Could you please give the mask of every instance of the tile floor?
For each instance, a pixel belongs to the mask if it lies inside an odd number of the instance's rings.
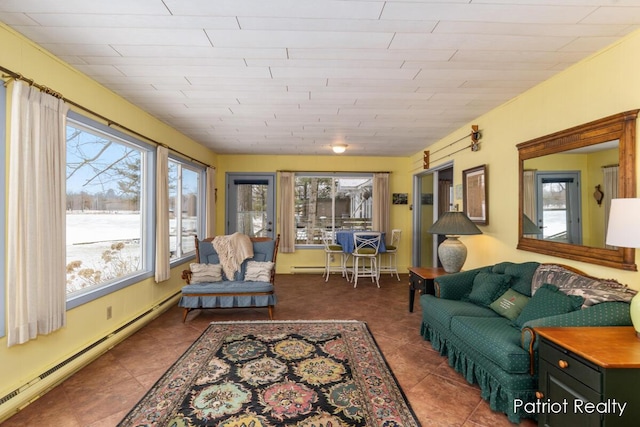
[[[420,336],[421,310],[417,300],[412,314],[408,310],[408,275],[401,276],[401,282],[386,275],[381,278],[380,289],[366,280],[360,281],[356,289],[338,275],[332,275],[327,284],[319,275],[278,275],[276,279],[279,300],[275,312],[275,318],[285,320],[310,319],[354,319],[366,321],[417,416],[423,426],[444,426],[487,427],[512,426],[504,414],[492,412],[485,401],[480,398],[479,388],[469,384],[447,364],[446,359],[433,350]],[[174,306],[139,331],[5,422],[2,427],[20,426],[91,427],[115,426],[165,371],[203,331],[210,322],[222,320],[262,320],[268,317],[265,309],[221,310],[194,311],[188,315],[187,323],[182,323],[182,309]],[[521,425],[530,427],[536,424],[526,419]]]

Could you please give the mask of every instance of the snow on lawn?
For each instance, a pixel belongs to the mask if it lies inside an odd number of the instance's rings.
[[[132,270],[137,270],[139,266],[140,254],[141,219],[139,213],[119,213],[67,213],[66,217],[67,229],[67,252],[66,256],[67,264],[76,261],[82,261],[81,268],[90,268],[97,270],[104,271],[105,264],[102,258],[103,253],[111,248],[112,243],[125,243],[124,249],[119,252],[122,258],[130,261]],[[76,279],[67,285],[67,292],[73,292],[83,288],[84,280]]]

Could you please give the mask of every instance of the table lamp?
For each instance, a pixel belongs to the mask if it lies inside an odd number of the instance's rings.
[[[606,244],[614,246],[632,248],[640,248],[640,223],[638,220],[638,212],[640,212],[640,199],[636,198],[622,198],[618,199],[612,199],[607,230],[606,240]],[[630,313],[633,325],[637,335],[640,339],[640,294],[636,294],[633,298],[630,305]]]
[[[448,273],[459,272],[464,264],[467,256],[467,249],[465,245],[457,239],[459,235],[469,235],[482,234],[481,230],[471,221],[465,213],[457,211],[451,211],[443,213],[434,224],[429,228],[428,233],[445,235],[448,238],[440,244],[438,248],[438,255],[444,269]]]

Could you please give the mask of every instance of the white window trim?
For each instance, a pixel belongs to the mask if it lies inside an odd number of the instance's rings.
[[[197,199],[198,223],[198,229],[201,234],[204,233],[205,225],[205,215],[206,179],[206,169],[195,162],[188,161],[180,157],[170,154],[169,155],[169,160],[185,166],[190,170],[199,173],[199,185]],[[173,267],[187,261],[195,259],[195,251],[170,260],[170,266]]]
[[[152,214],[155,203],[154,179],[153,174],[156,162],[155,147],[124,133],[102,124],[75,112],[71,111],[67,114],[69,120],[97,130],[134,145],[145,152],[141,162],[144,179],[143,199],[141,203],[142,233],[141,239],[142,253],[142,267],[140,271],[105,284],[94,289],[89,289],[85,292],[68,296],[66,306],[67,310],[74,308],[139,282],[154,275],[153,264],[155,249],[155,242],[153,230],[155,230],[155,215]]]

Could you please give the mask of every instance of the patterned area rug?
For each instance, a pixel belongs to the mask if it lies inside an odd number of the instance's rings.
[[[118,426],[163,426],[276,427],[281,426],[318,427],[366,426],[403,427],[420,426],[365,323],[354,321],[254,321],[212,323],[201,336],[159,380]]]

